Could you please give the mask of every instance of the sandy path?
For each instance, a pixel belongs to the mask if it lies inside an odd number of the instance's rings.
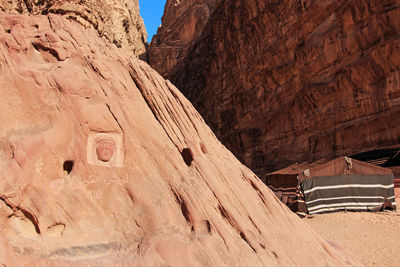
[[[310,225],[316,231],[326,239],[334,242],[354,256],[354,257],[367,266],[400,266],[400,211],[395,212],[381,212],[377,213],[365,212],[344,212],[315,215],[311,218],[304,218],[303,221]],[[400,204],[399,199],[396,203]]]

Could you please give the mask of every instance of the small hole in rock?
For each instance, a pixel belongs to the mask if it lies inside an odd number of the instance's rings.
[[[207,219],[205,222],[207,229],[208,233],[211,233],[211,225],[209,221]]]
[[[186,148],[182,150],[181,154],[187,166],[190,166],[193,160],[193,156],[191,150],[188,148]]]
[[[69,161],[65,161],[63,165],[63,169],[66,173],[67,171],[67,174],[70,174],[72,170],[74,165],[74,161],[68,160]]]

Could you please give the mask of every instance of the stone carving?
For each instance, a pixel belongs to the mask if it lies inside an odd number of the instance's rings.
[[[103,162],[109,162],[114,154],[115,150],[115,143],[113,139],[98,139],[100,140],[96,140],[96,153],[98,160],[99,160]]]
[[[89,164],[110,167],[121,167],[123,159],[122,138],[122,134],[110,133],[94,133],[89,135],[87,146],[87,160]]]

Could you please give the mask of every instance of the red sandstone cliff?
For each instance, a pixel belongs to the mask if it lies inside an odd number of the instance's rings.
[[[101,36],[120,47],[130,50],[135,56],[140,56],[146,53],[146,43],[147,35],[143,21],[139,13],[139,5],[138,0],[84,0],[86,1],[73,0],[0,0],[0,10],[10,13],[19,13],[42,14],[55,13],[76,21],[85,27],[95,29]]]
[[[280,202],[252,172],[237,161],[234,157],[216,138],[193,107],[172,84],[161,77],[144,62],[136,59],[131,53],[102,41],[94,30],[87,29],[58,15],[39,16],[11,15],[0,13],[0,265],[13,266],[292,266],[296,265],[329,266],[356,265],[344,253],[330,245],[306,226]]]
[[[187,56],[188,49],[192,43],[196,41],[201,34],[216,6],[221,0],[197,0],[193,1],[181,0],[167,0],[165,7],[164,14],[162,18],[162,24],[159,28],[150,45],[148,51],[148,61],[150,65],[164,77],[168,77],[177,62]]]
[[[179,59],[165,77],[169,78],[192,102],[225,145],[243,162],[261,177],[267,172],[294,163],[351,154],[378,148],[398,146],[400,131],[400,0],[324,1],[264,1],[248,0],[224,1],[219,3],[197,39],[186,47],[186,56]],[[153,38],[162,45],[164,41],[161,35]],[[176,29],[186,25],[174,25]],[[165,17],[173,16],[166,11]]]

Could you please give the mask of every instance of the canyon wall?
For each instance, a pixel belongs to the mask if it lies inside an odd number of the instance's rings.
[[[220,139],[238,158],[262,178],[268,172],[295,163],[352,154],[375,149],[399,146],[400,136],[400,0],[373,1],[369,0],[353,1],[343,0],[327,1],[291,0],[279,1],[237,0],[219,2],[197,39],[185,48],[188,52],[177,61],[165,77],[171,80],[191,101]],[[164,41],[161,35],[153,38],[160,43]],[[173,25],[179,29],[186,25]]]
[[[187,56],[188,49],[192,43],[196,41],[201,34],[204,28],[220,0],[167,0],[165,7],[164,14],[162,18],[162,24],[159,28],[150,45],[148,51],[148,61],[150,65],[164,77],[168,77],[176,64],[183,58]]]
[[[11,15],[0,12],[0,179],[0,265],[5,266],[293,266],[297,265],[324,266],[358,265],[347,254],[317,235],[283,204],[274,195],[251,171],[240,163],[217,139],[194,108],[170,82],[165,80],[146,63],[138,59],[130,52],[103,41],[93,29],[85,29],[77,23],[54,14],[45,16]]]
[[[95,29],[101,36],[120,47],[130,50],[134,55],[144,57],[146,52],[146,43],[147,35],[143,21],[139,13],[139,5],[138,0],[104,0],[100,1],[90,0],[85,1],[71,0],[0,0],[0,10],[9,13],[19,13],[42,14],[54,13],[62,15],[69,19],[75,20],[85,27]]]

